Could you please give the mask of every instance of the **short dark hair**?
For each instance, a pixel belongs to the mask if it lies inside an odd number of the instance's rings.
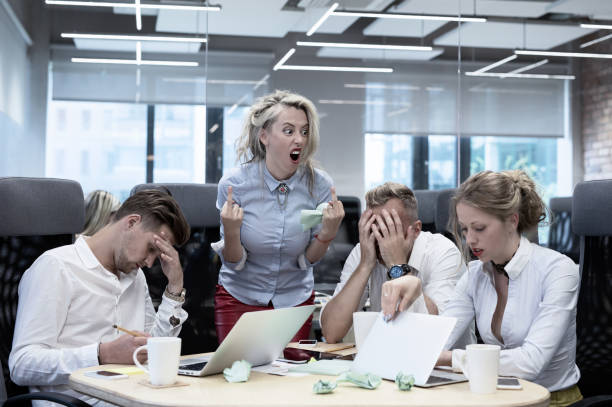
[[[119,220],[131,214],[136,214],[140,215],[144,224],[152,224],[156,226],[167,225],[170,229],[174,237],[176,245],[180,246],[188,241],[190,234],[190,228],[176,200],[170,195],[164,191],[153,189],[146,189],[134,193],[120,206],[115,215],[115,221]]]

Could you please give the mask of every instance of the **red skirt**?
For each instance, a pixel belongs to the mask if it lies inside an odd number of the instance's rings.
[[[254,306],[245,304],[236,299],[230,294],[229,294],[222,285],[216,284],[215,303],[215,326],[219,344],[223,341],[243,313],[248,312],[274,309],[271,303],[266,306]],[[296,342],[300,340],[309,338],[312,322],[312,314],[296,334],[291,342]],[[286,359],[300,360],[309,359],[310,355],[296,349],[285,348],[284,355]],[[313,291],[310,297],[304,302],[297,306],[313,305],[315,296]]]

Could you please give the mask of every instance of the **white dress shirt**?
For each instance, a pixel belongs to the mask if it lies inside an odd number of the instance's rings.
[[[427,296],[436,304],[439,314],[444,311],[448,302],[452,298],[457,281],[465,273],[466,267],[460,252],[452,241],[440,234],[432,234],[431,232],[421,231],[415,240],[408,264],[418,270],[418,276],[422,281],[423,293]],[[388,280],[387,267],[377,261],[360,300],[359,309],[364,307],[368,298],[370,299],[370,311],[381,311],[381,295],[382,285]],[[334,297],[342,290],[348,280],[359,265],[361,258],[360,244],[357,244],[348,256],[341,274],[340,281],[335,288]],[[465,334],[457,339],[456,346],[461,347],[476,342],[472,323],[472,329],[464,327]],[[415,301],[407,311],[421,313],[429,313],[422,294]]]
[[[101,265],[82,236],[74,244],[52,249],[41,255],[24,274],[19,285],[19,302],[12,349],[8,360],[12,379],[17,385],[30,386],[31,391],[57,391],[78,397],[93,405],[99,400],[84,396],[69,389],[67,385],[69,375],[77,369],[98,365],[98,343],[112,341],[122,334],[113,328],[113,323],[131,330],[147,331],[153,336],[177,336],[187,315],[178,302],[164,296],[156,315],[148,290],[144,274],[141,269],[126,274],[122,273],[119,278]],[[181,320],[179,326],[172,326],[168,320],[173,315]],[[38,406],[56,405],[48,402],[33,402]]]
[[[458,321],[449,341],[447,348],[466,322],[475,317],[479,331],[484,343],[501,345],[499,375],[513,376],[532,381],[545,387],[550,391],[565,389],[577,383],[581,373],[575,363],[576,341],[576,310],[580,281],[578,266],[569,258],[557,252],[534,244],[522,237],[517,251],[505,268],[509,277],[508,296],[501,325],[502,344],[491,330],[492,317],[497,305],[497,297],[493,275],[494,271],[491,263],[483,264],[480,260],[470,261],[468,271],[459,282],[454,296],[447,306],[443,315],[457,317]],[[458,367],[465,350],[453,350],[453,368]]]

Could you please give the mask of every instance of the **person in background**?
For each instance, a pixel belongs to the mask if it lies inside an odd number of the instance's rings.
[[[363,309],[368,298],[370,302],[370,311],[381,311],[381,286],[388,280],[408,274],[418,277],[423,286],[423,295],[412,304],[410,310],[414,312],[437,314],[443,311],[452,296],[457,282],[466,269],[461,253],[452,241],[440,234],[436,234],[420,230],[422,225],[418,217],[418,203],[412,190],[403,184],[388,182],[367,192],[365,198],[367,207],[359,222],[360,243],[352,250],[347,259],[333,297],[324,307],[321,314],[321,324],[324,336],[329,343],[337,342],[345,336],[352,324],[352,313]],[[464,336],[459,339],[457,346],[462,347],[469,343],[476,342],[471,323]]]
[[[313,266],[322,258],[337,232],[344,215],[343,203],[338,200],[330,176],[314,166],[313,160],[319,141],[319,122],[315,106],[307,98],[291,92],[278,90],[273,93],[259,98],[249,110],[238,145],[237,152],[241,165],[225,174],[218,184],[217,207],[221,212],[221,241],[212,244],[222,261],[215,297],[215,326],[220,343],[244,312],[314,304]],[[329,203],[322,213],[322,223],[311,230],[304,231],[300,223],[300,210],[313,210],[323,203]],[[309,338],[311,322],[310,317],[293,340]]]
[[[469,263],[467,272],[458,282],[453,299],[447,305],[442,315],[456,317],[458,321],[447,344],[447,348],[474,317],[484,343],[500,345],[499,375],[512,376],[532,381],[545,387],[551,392],[551,406],[566,406],[583,398],[576,384],[581,376],[575,362],[576,342],[576,316],[580,279],[578,266],[569,258],[557,252],[529,242],[522,234],[546,218],[546,207],[536,190],[534,181],[524,171],[514,170],[498,172],[485,171],[473,175],[460,186],[451,204],[451,221],[458,244],[463,238],[471,251],[478,259]],[[421,281],[411,275],[383,284],[382,310],[389,318],[402,311],[421,295]],[[437,364],[458,367],[465,350],[442,351]]]
[[[96,190],[89,193],[85,199],[85,224],[84,229],[80,234],[87,236],[91,236],[108,224],[112,219],[113,216],[120,206],[119,200],[109,192],[102,190]]]
[[[80,236],[75,243],[50,250],[42,254],[23,275],[19,285],[19,299],[15,329],[9,363],[11,378],[17,385],[30,386],[31,391],[49,391],[62,392],[82,399],[91,404],[105,403],[76,393],[67,386],[70,373],[78,369],[105,364],[133,364],[132,353],[139,346],[145,344],[148,336],[177,336],[188,315],[182,308],[185,298],[182,269],[177,252],[173,245],[183,245],[189,238],[189,227],[176,201],[166,193],[156,190],[143,190],[132,195],[121,205],[112,221],[91,237]],[[156,258],[160,259],[162,270],[169,281],[157,312],[155,312],[141,267],[150,267]],[[139,333],[137,337],[121,333],[112,326],[117,325]],[[34,402],[36,406],[56,405],[49,402]]]

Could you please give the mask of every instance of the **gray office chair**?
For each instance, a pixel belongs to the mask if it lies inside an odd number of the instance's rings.
[[[191,230],[190,240],[178,250],[184,272],[184,285],[188,289],[184,308],[189,314],[189,318],[182,328],[180,335],[182,339],[182,353],[187,354],[214,351],[218,345],[214,322],[214,295],[221,263],[217,255],[210,247],[210,243],[219,240],[220,215],[216,208],[217,184],[161,183],[139,184],[132,189],[132,193],[145,189],[160,189],[170,193],[178,203],[186,218]],[[155,305],[159,305],[167,280],[162,271],[158,260],[150,269],[144,269],[151,297]]]
[[[456,189],[447,189],[438,191],[435,206],[435,227],[437,232],[452,240],[454,239],[453,237],[451,228],[449,224],[450,214],[450,203],[452,198],[456,192]]]
[[[580,238],[580,263],[581,283],[577,309],[577,337],[576,362],[581,372],[581,378],[578,385],[585,397],[610,394],[610,384],[612,380],[612,307],[610,300],[612,296],[612,217],[612,180],[582,182],[577,184],[574,190],[572,201],[572,228]],[[608,396],[608,403],[612,404],[612,396]]]
[[[8,368],[8,357],[11,349],[18,302],[18,286],[21,276],[37,257],[47,250],[63,245],[72,243],[75,233],[82,231],[84,220],[84,200],[81,186],[75,181],[55,179],[9,177],[0,179],[0,200],[3,204],[0,210],[0,279],[2,286],[0,293],[0,329],[3,333],[0,342],[0,368],[2,372],[0,387],[0,405],[8,406],[28,404],[30,400],[49,400],[63,405],[85,406],[89,405],[80,400],[63,394],[46,392],[25,394],[27,389],[15,385],[10,379]]]
[[[550,199],[549,208],[553,215],[553,220],[550,226],[549,231],[548,247],[570,257],[574,262],[579,263],[580,251],[580,241],[578,236],[574,233],[571,225],[572,205],[572,197],[556,197]]]

